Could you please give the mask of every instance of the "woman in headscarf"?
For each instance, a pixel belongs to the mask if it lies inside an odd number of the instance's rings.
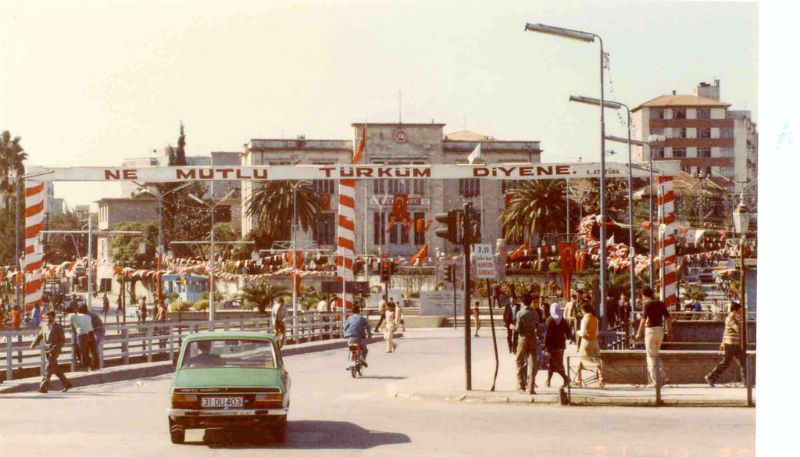
[[[563,354],[566,347],[566,341],[570,336],[571,330],[569,325],[563,316],[563,312],[560,304],[556,302],[550,305],[550,314],[545,323],[545,334],[544,341],[545,349],[549,355],[548,373],[546,383],[546,387],[550,387],[552,376],[554,372],[559,374],[562,378],[564,387],[569,381],[564,369],[563,360]]]
[[[594,308],[589,303],[584,303],[581,308],[584,314],[581,323],[581,327],[578,333],[581,338],[579,349],[579,353],[581,357],[578,366],[578,373],[575,381],[575,385],[582,386],[582,373],[583,369],[591,369],[586,366],[591,365],[596,367],[598,371],[598,382],[600,388],[605,388],[605,382],[603,372],[603,366],[600,353],[599,340],[599,321],[595,314]]]

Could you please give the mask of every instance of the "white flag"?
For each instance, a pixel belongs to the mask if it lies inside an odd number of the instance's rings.
[[[467,159],[469,163],[469,164],[473,164],[474,160],[478,158],[480,158],[481,152],[481,143],[478,143],[478,144],[474,150],[470,153]]]

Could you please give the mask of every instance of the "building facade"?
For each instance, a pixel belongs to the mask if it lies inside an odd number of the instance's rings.
[[[635,147],[638,161],[656,160],[680,160],[681,170],[695,176],[712,176],[728,178],[734,185],[734,192],[740,192],[746,185],[748,179],[751,186],[757,182],[757,134],[755,125],[751,120],[749,111],[729,111],[730,104],[720,101],[720,81],[715,79],[714,84],[700,83],[692,95],[678,95],[675,91],[670,95],[659,96],[640,105],[632,110],[634,138],[646,142],[653,136],[660,136],[665,139],[649,148]]]
[[[459,180],[396,179],[358,180],[356,184],[356,231],[355,250],[358,255],[370,254],[411,255],[427,243],[432,257],[437,248],[443,252],[452,249],[444,240],[433,235],[433,225],[425,230],[435,214],[462,207],[463,201],[472,201],[484,216],[482,235],[485,243],[492,243],[503,235],[498,219],[504,207],[503,191],[512,183],[496,180],[463,179]],[[354,145],[360,140],[362,130],[366,129],[366,147],[360,163],[393,165],[412,164],[454,164],[467,163],[467,156],[481,143],[481,162],[502,163],[539,162],[542,158],[539,141],[499,141],[486,136],[460,132],[447,137],[443,133],[444,123],[354,123],[352,140],[313,140],[302,137],[293,140],[279,139],[252,139],[246,145],[242,164],[248,166],[267,165],[351,163]],[[313,183],[324,204],[323,212],[310,232],[297,234],[298,245],[335,250],[336,237],[337,183],[332,180],[320,180]],[[397,195],[407,197],[410,224],[392,223],[390,217],[394,200]],[[243,182],[242,187],[242,207],[246,208],[247,202],[258,184]],[[254,228],[252,219],[242,210],[242,233],[246,234]],[[274,215],[277,221],[292,215]]]

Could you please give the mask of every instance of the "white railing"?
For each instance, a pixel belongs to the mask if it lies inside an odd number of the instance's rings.
[[[173,359],[177,354],[183,335],[209,330],[208,320],[158,322],[116,324],[108,322],[105,326],[105,335],[98,351],[100,368],[112,365],[124,365]],[[29,349],[37,333],[36,329],[35,330],[0,331],[0,374],[5,373],[4,379],[9,380],[19,377],[30,377],[42,375],[45,365],[45,351],[43,345]],[[342,335],[341,315],[337,313],[304,313],[298,315],[298,334],[293,336],[292,315],[287,315],[285,339],[286,345],[310,341],[338,338]],[[214,331],[249,331],[274,333],[270,317],[238,317],[215,320]],[[71,330],[65,328],[66,341],[58,360],[60,365],[69,365],[71,371],[77,371],[77,339]]]

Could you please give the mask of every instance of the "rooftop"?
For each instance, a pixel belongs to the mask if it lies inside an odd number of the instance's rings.
[[[663,95],[650,100],[636,107],[631,111],[636,111],[642,108],[646,107],[650,108],[655,107],[678,107],[682,106],[705,107],[722,107],[726,108],[732,105],[709,98],[701,97],[693,95]]]

